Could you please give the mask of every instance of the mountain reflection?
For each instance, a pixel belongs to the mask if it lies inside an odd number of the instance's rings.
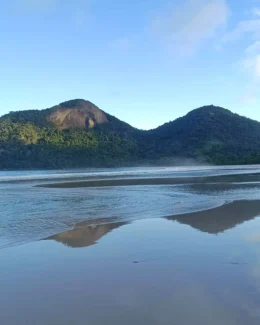
[[[180,223],[188,225],[202,232],[206,232],[210,234],[218,234],[233,228],[242,223],[250,220],[260,215],[260,200],[251,201],[238,201],[216,208],[209,210],[181,215],[169,217],[167,218],[168,220],[177,221]]]
[[[190,213],[168,217],[166,218],[170,221],[177,221],[183,224],[189,225],[197,230],[211,234],[218,234],[235,227],[260,215],[260,200],[242,201],[238,201],[227,204],[220,207],[199,212]],[[54,240],[72,248],[85,247],[93,245],[101,238],[113,230],[118,228],[127,224],[126,222],[114,222],[108,223],[106,219],[98,221],[102,224],[93,225],[93,221],[87,221],[77,225],[77,227],[71,230],[46,238],[46,240]]]
[[[62,243],[67,246],[74,248],[85,247],[90,246],[96,244],[97,241],[108,233],[115,229],[127,224],[123,222],[108,223],[104,224],[92,225],[87,221],[80,224],[74,229],[46,238],[46,240],[54,240],[58,242]]]

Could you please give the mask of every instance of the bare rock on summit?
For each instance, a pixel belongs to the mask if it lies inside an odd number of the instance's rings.
[[[56,128],[61,130],[73,128],[79,128],[83,129],[87,127],[88,128],[93,128],[97,125],[101,124],[105,124],[109,122],[105,113],[96,106],[89,101],[81,100],[71,100],[73,101],[68,101],[60,104],[49,109],[49,113],[46,120],[56,126]]]

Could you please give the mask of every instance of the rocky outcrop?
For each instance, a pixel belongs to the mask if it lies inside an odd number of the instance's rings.
[[[97,125],[109,123],[106,114],[96,106],[89,101],[81,100],[72,100],[58,105],[50,109],[48,114],[46,118],[49,123],[54,124],[56,128],[61,130],[73,128],[79,128],[83,129],[87,127],[88,128],[93,128]]]

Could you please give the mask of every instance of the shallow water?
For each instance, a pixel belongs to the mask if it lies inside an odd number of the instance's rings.
[[[203,225],[206,229],[200,229],[196,226],[201,220],[201,214],[194,214],[190,225],[180,221],[154,218],[136,221],[128,224],[121,223],[88,227],[83,225],[79,228],[41,241],[0,250],[1,267],[0,272],[0,323],[11,325],[62,325],[66,324],[83,325],[123,324],[152,325],[184,324],[207,325],[258,325],[260,321],[260,219],[252,216],[244,223],[229,227],[222,218],[219,222],[223,229],[215,228],[217,234],[207,232],[208,227],[215,215],[222,216],[223,210],[216,209],[206,212]],[[256,207],[253,202],[255,213],[260,213],[260,201]],[[242,209],[238,206],[233,206],[231,210]]]
[[[184,324],[207,325],[260,325],[260,166],[247,167],[195,168],[156,168],[43,172],[0,172],[0,203],[1,207],[0,228],[0,324],[7,325],[101,325],[105,324],[122,325],[155,325]],[[94,187],[50,188],[36,186],[61,182],[71,182],[122,179],[151,179],[175,179],[172,184],[149,185]]]
[[[141,219],[163,217],[207,209],[218,206],[234,200],[249,199],[260,199],[260,184],[258,180],[260,170],[260,166],[228,166],[226,167],[136,168],[122,169],[42,171],[12,172],[0,172],[0,204],[1,208],[0,221],[0,248],[12,246],[37,240],[71,229],[77,224],[84,221],[88,221],[94,224],[98,224],[112,221],[127,222]],[[173,178],[204,177],[215,176],[217,180],[222,175],[240,175],[240,176],[232,176],[232,181],[217,184],[212,181],[202,184],[183,184],[136,186],[84,188],[40,188],[34,186],[48,183],[52,184],[58,181],[107,180],[116,179]],[[240,180],[241,174],[247,177],[241,182]],[[235,183],[237,177],[240,183]]]

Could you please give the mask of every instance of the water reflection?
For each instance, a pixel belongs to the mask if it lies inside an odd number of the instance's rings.
[[[77,228],[46,238],[45,240],[54,240],[72,248],[77,248],[90,246],[96,244],[98,240],[107,234],[115,229],[120,227],[126,224],[125,222],[118,222],[99,224],[98,225],[90,221],[86,221],[81,223],[77,225]]]
[[[202,232],[205,232],[211,234],[218,234],[230,229],[231,229],[244,222],[253,219],[258,216],[260,216],[260,200],[254,200],[250,201],[238,201],[216,208],[204,211],[175,216],[169,217],[167,218],[168,220],[177,221],[183,224],[186,224]]]
[[[260,199],[260,170],[258,166],[198,168],[142,168],[124,169],[63,171],[49,172],[44,171],[30,172],[5,172],[0,175],[0,204],[1,208],[0,229],[0,249],[45,238],[51,235],[67,231],[75,224],[84,220],[120,217],[117,221],[131,222],[138,219],[164,217],[212,208],[230,201]],[[53,184],[44,188],[34,186],[49,182],[64,182],[57,186]],[[97,224],[108,223],[97,221]]]
[[[169,217],[166,218],[171,221],[178,221],[179,223],[188,225],[202,232],[205,232],[211,234],[218,234],[235,227],[260,215],[260,200],[254,200],[250,201],[238,201],[216,208],[208,210],[180,215]],[[99,220],[95,220],[83,222],[77,225],[74,229],[46,238],[46,240],[54,240],[72,248],[87,247],[96,244],[98,240],[110,232],[118,228],[127,224],[126,222],[110,222],[106,219]]]
[[[259,325],[260,321],[259,260],[259,243],[255,242],[258,238],[259,219],[248,221],[237,231],[230,231],[220,236],[211,236],[203,232],[195,231],[190,227],[162,218],[137,221],[122,227],[123,223],[107,224],[108,219],[103,219],[103,224],[93,227],[90,222],[81,224],[73,230],[56,236],[47,241],[41,241],[6,249],[0,250],[0,259],[3,266],[0,270],[0,287],[5,296],[1,301],[0,324],[17,325],[59,325],[70,324],[79,325],[83,324],[144,325],[192,324],[203,325]],[[207,230],[212,232],[230,228],[239,223],[250,219],[259,214],[260,201],[240,201],[217,209],[186,215],[197,227],[210,227],[209,224],[220,222],[219,227]],[[57,244],[55,240],[74,247],[93,245],[95,241],[114,229],[106,239],[87,249],[68,249],[63,245]],[[248,242],[248,237],[253,235],[256,240]]]

